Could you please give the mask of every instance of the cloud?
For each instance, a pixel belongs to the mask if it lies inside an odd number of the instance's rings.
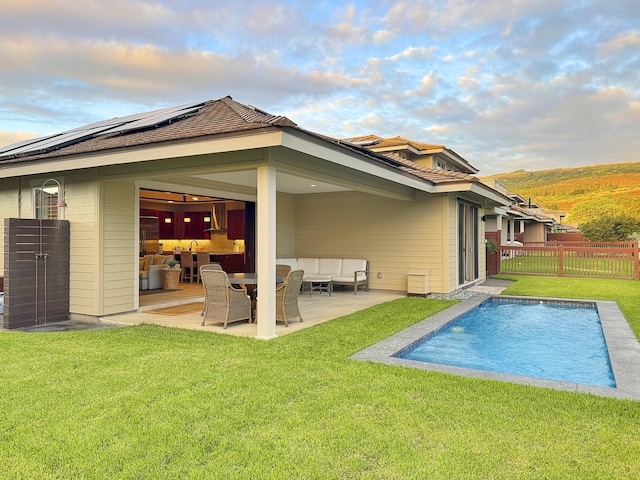
[[[400,53],[392,56],[390,58],[393,62],[405,59],[415,61],[423,60],[432,56],[437,49],[436,47],[415,47],[411,46]]]
[[[0,147],[8,145],[24,140],[37,137],[37,136],[31,133],[23,132],[0,131]]]
[[[609,53],[609,52],[618,51],[622,49],[631,48],[637,48],[640,44],[640,32],[631,32],[618,35],[610,40],[602,44],[601,48],[600,46],[601,51]]]
[[[0,21],[0,56],[3,60],[0,87],[0,130],[44,134],[104,118],[228,95],[273,113],[288,115],[302,127],[339,138],[373,132],[385,136],[402,135],[424,142],[443,143],[466,157],[485,174],[520,168],[532,169],[609,161],[639,161],[640,91],[637,80],[640,64],[637,2],[542,0],[534,2],[491,0],[406,0],[367,2],[264,0],[192,0],[184,2],[114,0],[109,2],[86,0],[81,7],[73,0],[3,0]]]

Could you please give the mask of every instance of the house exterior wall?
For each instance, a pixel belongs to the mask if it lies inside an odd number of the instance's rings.
[[[451,238],[455,238],[455,208],[452,221],[447,210],[451,204],[446,195],[435,195],[419,194],[415,201],[399,201],[357,192],[296,195],[295,214],[296,222],[295,257],[363,258],[369,260],[371,273],[370,288],[377,289],[407,291],[407,271],[415,269],[430,270],[430,288],[433,293],[445,293],[452,290],[449,279],[450,271],[455,272],[455,264],[451,268],[448,264],[455,256],[455,252],[443,251],[443,245],[448,245]],[[378,278],[378,272],[382,272],[382,278]],[[449,231],[453,225],[453,234]]]
[[[296,203],[295,196],[283,193],[278,193],[276,199],[276,258],[296,257],[296,246],[295,242],[296,236],[296,225],[295,221]]]
[[[100,245],[98,225],[95,214],[98,210],[98,186],[96,182],[96,170],[69,172],[64,176],[65,192],[65,199],[68,205],[65,211],[65,219],[70,221],[70,314],[94,314],[99,311],[100,267]]]
[[[546,228],[545,224],[541,223],[526,223],[524,233],[524,242],[542,242],[546,240],[545,235]]]
[[[120,181],[101,184],[102,208],[99,216],[102,244],[100,249],[102,253],[101,260],[103,264],[101,279],[103,284],[100,314],[111,314],[130,310],[134,304],[138,270],[137,255],[137,189],[132,181]]]
[[[429,168],[435,168],[433,157],[432,155],[425,155],[421,156],[413,155],[412,156],[411,160],[416,163],[426,167]]]

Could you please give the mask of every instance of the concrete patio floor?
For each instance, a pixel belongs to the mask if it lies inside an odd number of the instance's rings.
[[[201,326],[202,318],[199,311],[182,315],[171,316],[152,313],[147,313],[149,310],[204,301],[204,292],[201,284],[181,284],[179,291],[160,293],[144,294],[140,296],[140,308],[136,312],[100,317],[102,323],[112,323],[120,326],[150,324],[222,333],[238,336],[256,337],[258,324],[245,321],[229,323],[227,329],[223,329],[222,323],[207,322],[205,326]],[[314,292],[310,297],[308,293],[301,294],[299,298],[299,307],[304,321],[292,320],[287,328],[279,321],[276,326],[276,334],[279,336],[294,332],[368,307],[406,296],[405,292],[369,291],[359,291],[355,296],[352,290],[336,290],[331,294]]]

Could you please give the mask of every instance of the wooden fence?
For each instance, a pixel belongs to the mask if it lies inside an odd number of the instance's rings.
[[[553,242],[533,242],[520,246],[501,246],[498,254],[500,259],[499,273],[560,276],[631,279],[640,280],[639,255],[638,242]]]

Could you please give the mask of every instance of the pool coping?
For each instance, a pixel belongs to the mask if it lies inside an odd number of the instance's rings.
[[[599,300],[495,295],[478,294],[466,299],[395,334],[352,355],[351,359],[453,374],[470,377],[488,379],[567,391],[572,391],[622,399],[640,400],[640,345],[616,302]],[[426,336],[441,329],[460,316],[492,298],[500,300],[514,300],[535,303],[541,302],[574,303],[595,305],[598,310],[616,384],[615,388],[604,387],[536,378],[518,375],[437,364],[399,358],[394,355],[419,341]]]

